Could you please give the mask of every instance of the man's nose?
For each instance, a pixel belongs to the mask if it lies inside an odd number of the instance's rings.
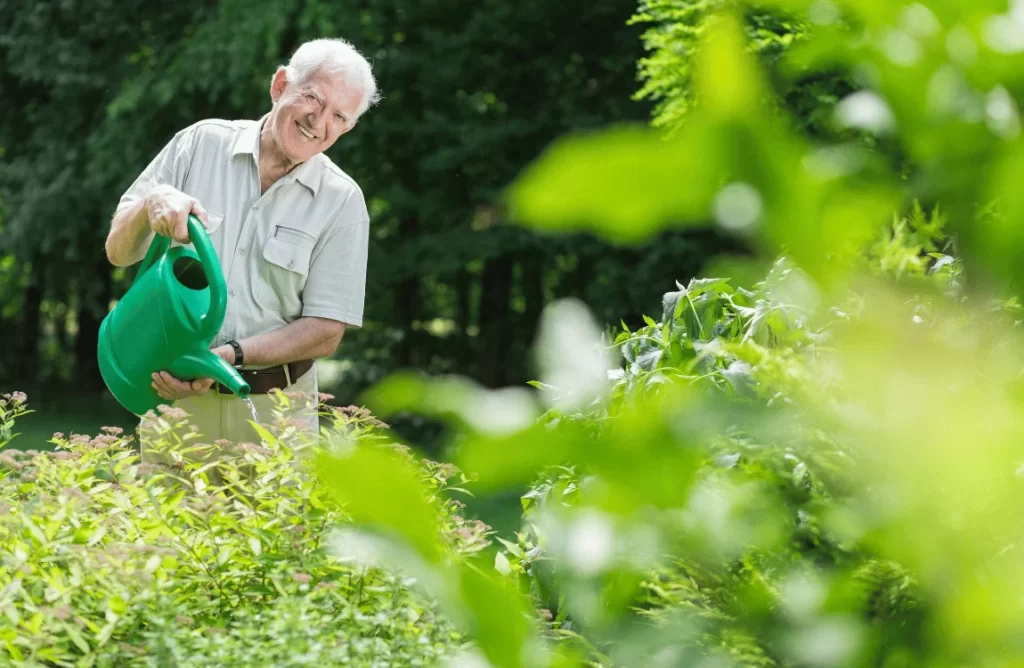
[[[308,120],[312,128],[319,130],[321,123],[325,116],[325,109],[319,108],[310,112]]]

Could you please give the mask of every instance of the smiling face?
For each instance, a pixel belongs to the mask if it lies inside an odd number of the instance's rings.
[[[293,165],[304,162],[313,156],[330,148],[338,138],[354,126],[360,100],[360,92],[346,87],[341,76],[315,72],[304,83],[296,84],[288,81],[285,70],[281,67],[275,75],[271,87],[271,95],[274,105],[263,132],[269,135],[274,152],[280,154],[281,161]]]

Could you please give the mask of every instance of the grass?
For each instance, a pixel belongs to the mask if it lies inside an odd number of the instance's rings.
[[[18,435],[11,442],[11,447],[21,449],[50,450],[53,446],[48,442],[54,433],[99,435],[102,426],[118,426],[128,431],[134,430],[138,420],[107,394],[102,395],[77,393],[64,387],[34,388],[10,387],[0,389],[5,392],[23,390],[28,396],[28,406],[33,412],[17,420],[15,431]]]

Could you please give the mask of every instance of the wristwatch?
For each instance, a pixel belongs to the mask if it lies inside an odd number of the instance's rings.
[[[227,341],[227,345],[230,345],[234,349],[235,355],[233,366],[239,368],[243,365],[244,361],[244,357],[242,349],[240,345],[237,341],[233,340]]]

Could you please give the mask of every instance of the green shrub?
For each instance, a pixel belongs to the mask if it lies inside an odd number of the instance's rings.
[[[55,452],[5,450],[0,455],[0,661],[26,665],[107,666],[144,665],[207,666],[244,665],[430,665],[459,648],[463,638],[404,577],[339,559],[324,548],[334,529],[347,523],[345,514],[306,465],[313,445],[287,427],[286,397],[273,427],[267,427],[262,445],[241,444],[235,457],[202,466],[200,436],[186,429],[187,417],[180,409],[165,409],[143,423],[174,463],[159,468],[141,461],[130,439],[115,427],[96,437],[54,435]],[[456,469],[421,460],[415,463],[444,523],[439,540],[457,556],[471,555],[486,545],[486,527],[457,516],[457,504],[441,494]],[[383,448],[412,462],[411,455],[382,437],[379,424],[359,411],[336,411],[325,448],[356,442],[367,448]],[[25,412],[25,396],[15,394],[0,405],[0,420],[5,424]]]
[[[614,371],[608,401],[569,415],[551,410],[546,421],[556,431],[568,420],[587,423],[592,441],[607,440],[639,457],[652,452],[647,439],[667,439],[666,447],[691,450],[691,467],[677,466],[668,472],[678,483],[678,498],[660,513],[608,497],[601,488],[628,474],[602,466],[596,454],[565,457],[567,464],[551,468],[523,497],[524,528],[496,558],[500,570],[514,577],[550,615],[550,637],[581,644],[600,663],[715,657],[742,666],[775,666],[791,664],[870,665],[925,656],[936,649],[921,633],[937,612],[911,570],[843,530],[843,521],[875,522],[855,474],[855,458],[870,457],[836,435],[809,426],[806,417],[842,386],[815,375],[817,366],[833,344],[829,332],[858,314],[859,295],[852,293],[832,309],[809,308],[807,279],[783,259],[752,289],[730,287],[728,279],[699,279],[664,295],[662,316],[636,331],[624,331],[614,340],[624,367]],[[893,221],[854,263],[878,280],[913,285],[911,312],[931,319],[936,306],[960,301],[961,262],[941,252],[949,243],[938,211],[929,217],[916,205],[908,216]],[[640,528],[664,551],[637,560],[615,553],[593,573],[582,567],[567,538],[589,517],[600,517],[590,530],[627,539]],[[630,610],[642,621],[629,626],[632,636],[651,639],[647,625],[676,635],[656,635],[651,649],[637,645],[622,652],[625,637],[609,631],[624,621],[601,620],[596,608]],[[668,433],[635,422],[638,412],[659,420],[706,420]],[[657,482],[657,461],[631,464],[643,472],[622,494],[642,495],[640,484]],[[815,660],[815,633],[838,644],[835,655]],[[760,420],[783,421],[766,430]],[[627,467],[625,450],[614,462]],[[700,388],[699,392],[680,392],[678,387]]]
[[[1010,474],[1018,458],[1002,435],[1015,433],[1011,414],[1019,406],[1022,347],[1015,330],[1020,308],[1014,300],[980,306],[967,299],[962,262],[953,256],[944,216],[913,206],[853,254],[832,258],[860,279],[828,293],[786,258],[776,262],[764,279],[746,289],[725,278],[697,278],[665,295],[659,319],[648,317],[644,327],[601,341],[572,304],[554,305],[539,336],[540,393],[531,394],[512,388],[490,391],[462,379],[394,376],[368,397],[382,415],[410,410],[448,422],[452,457],[482,491],[533,482],[523,499],[523,530],[500,541],[492,566],[529,596],[543,623],[538,631],[567,665],[676,665],[803,666],[940,665],[1010,657],[1017,617],[998,593],[1017,582],[1010,558],[1018,539],[999,519],[1020,501]],[[959,446],[969,436],[987,444],[980,458]],[[609,349],[622,356],[606,366]]]

